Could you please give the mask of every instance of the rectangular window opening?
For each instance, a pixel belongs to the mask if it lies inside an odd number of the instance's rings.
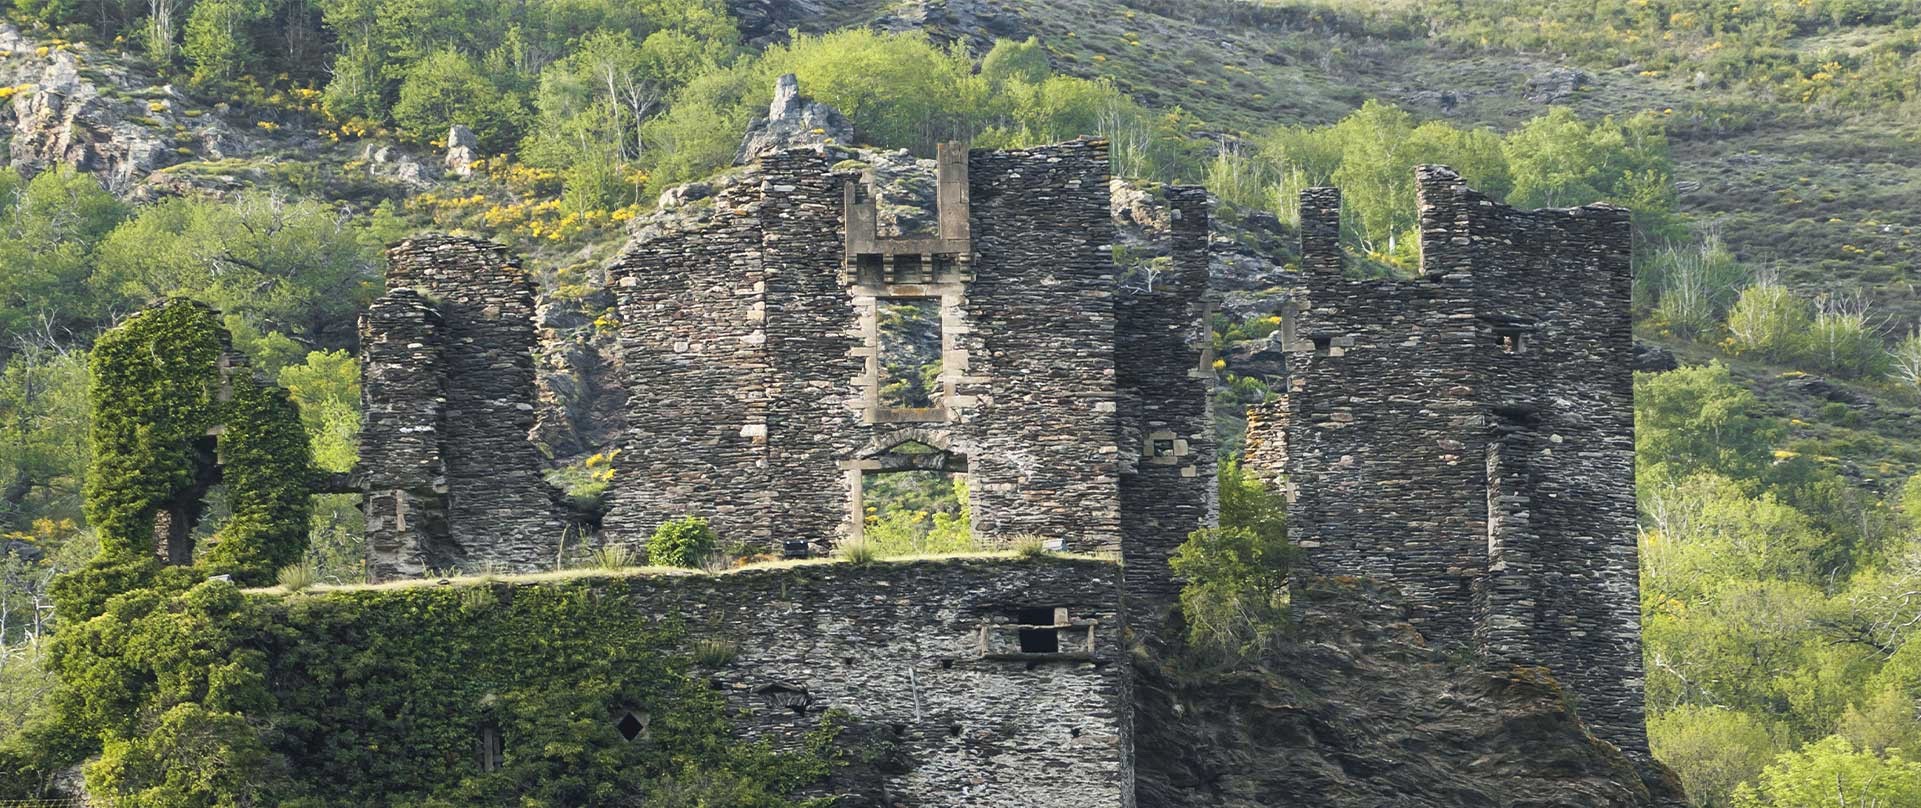
[[[480,730],[477,746],[480,770],[484,772],[490,772],[497,771],[501,766],[503,751],[502,739],[499,730],[492,726],[483,726]]]
[[[1015,618],[1021,627],[1018,636],[1021,653],[1051,654],[1060,652],[1060,643],[1057,625],[1057,610],[1049,607],[1032,607],[1019,609]]]
[[[865,285],[880,285],[884,280],[884,264],[882,255],[875,253],[866,253],[856,256],[856,276],[859,282]]]
[[[877,405],[884,410],[933,411],[942,407],[943,341],[940,300],[934,298],[892,298],[876,301],[878,341]]]

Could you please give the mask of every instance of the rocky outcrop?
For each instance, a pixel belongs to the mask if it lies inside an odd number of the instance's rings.
[[[477,135],[465,125],[453,124],[446,138],[445,168],[453,175],[464,178],[472,176],[474,162],[479,159],[479,143]]]
[[[99,176],[114,190],[130,190],[134,181],[159,168],[188,159],[221,159],[248,151],[229,127],[214,116],[186,115],[190,102],[169,85],[154,87],[118,66],[89,64],[81,45],[70,51],[38,45],[10,26],[0,25],[0,83],[13,88],[11,101],[0,113],[0,119],[11,131],[10,164],[30,174],[61,163]]]
[[[825,144],[853,144],[855,135],[853,125],[840,111],[801,95],[796,77],[791,73],[778,78],[767,117],[756,121],[749,127],[736,154],[735,164],[746,164],[765,152],[798,146]]]
[[[1298,630],[1275,639],[1271,652],[1258,662],[1230,670],[1195,670],[1172,649],[1137,667],[1137,732],[1138,766],[1140,808],[1216,808],[1284,805],[1293,808],[1374,808],[1386,805],[1432,808],[1680,808],[1687,803],[1670,771],[1651,763],[1643,768],[1586,730],[1557,680],[1540,668],[1487,668],[1430,647],[1409,622],[1399,596],[1358,578],[1309,580],[1296,597]]]
[[[1593,82],[1593,75],[1581,70],[1557,67],[1532,76],[1527,81],[1526,97],[1531,101],[1541,104],[1554,104],[1562,102]]]

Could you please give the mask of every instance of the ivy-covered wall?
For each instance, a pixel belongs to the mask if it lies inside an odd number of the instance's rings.
[[[279,386],[254,379],[213,309],[187,299],[170,299],[130,316],[100,337],[90,357],[91,465],[87,481],[85,511],[99,538],[100,552],[88,565],[56,581],[54,594],[60,619],[73,624],[99,614],[113,595],[156,585],[177,588],[204,577],[224,574],[249,585],[272,582],[279,567],[299,560],[305,548],[310,511],[311,453],[297,408]],[[190,535],[213,485],[224,485],[231,514],[204,548],[194,548]]]
[[[99,734],[101,754],[83,768],[91,792],[119,795],[124,805],[438,806],[733,806],[838,805],[1121,806],[1132,798],[1124,651],[1119,646],[1117,565],[1102,561],[994,557],[866,564],[824,562],[719,573],[602,573],[303,592],[243,591],[222,580],[174,591],[142,590],[115,597],[101,617],[67,629],[60,664],[68,687],[57,710],[62,726]],[[1043,608],[1054,651],[1023,653],[1016,620],[1031,618]]]

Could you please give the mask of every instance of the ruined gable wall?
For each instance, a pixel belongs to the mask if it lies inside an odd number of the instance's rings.
[[[1107,146],[1103,141],[1081,141],[1031,149],[999,152],[972,151],[969,160],[976,266],[966,297],[973,322],[968,374],[988,380],[976,411],[978,450],[969,458],[974,529],[988,543],[1026,533],[1061,539],[1074,551],[1120,550],[1115,335],[1114,228],[1109,210]]]
[[[1167,562],[1191,531],[1218,524],[1217,459],[1211,405],[1213,370],[1205,365],[1210,357],[1208,274],[1209,209],[1205,188],[1172,186],[1167,192],[1172,209],[1172,264],[1153,276],[1122,279],[1117,300],[1117,382],[1121,397],[1121,520],[1130,624],[1138,631],[1151,629],[1178,597],[1180,587]]]
[[[1465,205],[1468,235],[1474,254],[1477,311],[1482,338],[1479,393],[1490,414],[1487,460],[1490,555],[1477,618],[1477,638],[1488,658],[1519,664],[1546,665],[1574,692],[1579,711],[1597,734],[1630,751],[1645,753],[1633,464],[1630,289],[1631,232],[1628,210],[1607,206],[1521,212],[1485,199],[1444,169],[1424,169],[1420,180],[1433,196],[1449,195]]]
[[[688,515],[707,517],[721,536],[734,541],[771,542],[770,512],[776,495],[767,464],[767,412],[772,368],[766,350],[763,243],[759,185],[743,182],[716,198],[708,219],[681,231],[659,234],[634,242],[609,268],[619,311],[623,377],[628,393],[627,430],[621,442],[604,530],[610,540],[642,544],[660,522]]]
[[[388,287],[418,289],[441,317],[445,399],[439,447],[446,480],[446,518],[453,557],[466,569],[489,567],[512,571],[542,570],[555,564],[555,550],[569,526],[559,513],[550,488],[541,477],[540,455],[527,437],[534,421],[534,289],[532,281],[501,245],[474,239],[431,234],[405,241],[389,250]],[[379,441],[393,437],[377,431],[362,441]]]
[[[1290,332],[1287,401],[1262,428],[1284,430],[1285,466],[1290,499],[1289,532],[1309,567],[1324,573],[1364,575],[1396,583],[1406,593],[1414,621],[1436,642],[1465,642],[1471,638],[1472,585],[1484,566],[1485,458],[1478,441],[1480,417],[1471,376],[1475,346],[1473,284],[1468,258],[1425,240],[1421,278],[1410,280],[1349,278],[1341,273],[1337,242],[1304,239],[1304,283]],[[1303,192],[1303,234],[1338,234],[1338,194],[1330,188]],[[1438,225],[1431,217],[1443,214],[1423,207],[1423,233]]]

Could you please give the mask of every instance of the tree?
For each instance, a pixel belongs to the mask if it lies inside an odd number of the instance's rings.
[[[1732,795],[1737,786],[1754,778],[1773,759],[1780,742],[1775,731],[1764,722],[1749,714],[1727,708],[1685,705],[1649,717],[1648,728],[1651,749],[1657,759],[1676,770],[1694,806],[1701,808],[1725,808],[1731,804]]]
[[[1694,471],[1714,471],[1735,480],[1758,477],[1772,460],[1772,448],[1785,432],[1778,420],[1763,415],[1753,393],[1733,381],[1725,365],[1715,362],[1662,373],[1636,373],[1634,389],[1637,473],[1644,488],[1664,478],[1676,479]]]
[[[1764,769],[1757,784],[1738,787],[1733,803],[1740,808],[1893,808],[1921,803],[1921,762],[1907,760],[1898,751],[1882,756],[1857,749],[1845,739],[1834,735],[1782,756]]]
[[[254,0],[197,0],[188,14],[182,50],[183,54],[193,66],[192,82],[197,85],[219,84],[232,81],[246,71],[253,56],[247,28],[265,17],[266,8]]]
[[[1744,289],[1727,315],[1727,329],[1738,353],[1752,353],[1774,361],[1785,361],[1793,358],[1806,348],[1806,340],[1812,321],[1807,303],[1778,283],[1762,282]]]
[[[1269,635],[1285,623],[1287,578],[1296,550],[1286,541],[1286,500],[1235,462],[1222,463],[1218,473],[1221,502],[1220,528],[1193,531],[1169,561],[1174,573],[1184,579],[1180,596],[1181,615],[1187,625],[1189,642],[1204,651],[1235,659],[1264,649]]]
[[[477,134],[482,148],[491,153],[503,151],[517,140],[527,117],[524,102],[483,74],[474,61],[460,51],[446,49],[424,58],[407,71],[392,109],[393,120],[407,135],[422,141],[443,137],[455,123],[467,126]]]
[[[246,326],[235,333],[243,349],[253,349],[251,342],[277,331],[310,347],[333,348],[351,346],[356,313],[372,296],[378,276],[379,248],[367,234],[365,222],[348,217],[321,202],[293,202],[265,193],[246,193],[229,202],[195,198],[173,198],[143,209],[139,216],[115,229],[99,246],[91,285],[111,296],[133,304],[168,295],[186,296],[208,303]]]
[[[71,330],[90,324],[106,312],[88,292],[89,255],[100,240],[127,216],[127,208],[104,189],[95,178],[65,165],[43,172],[26,182],[12,168],[0,169],[0,333],[18,336],[36,333],[45,338],[64,339]],[[17,345],[0,345],[0,357],[15,349]]]

